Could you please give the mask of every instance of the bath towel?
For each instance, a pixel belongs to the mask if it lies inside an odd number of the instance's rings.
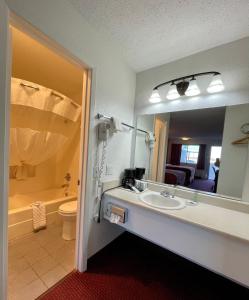
[[[46,208],[43,202],[39,201],[38,201],[36,202],[35,202],[31,205],[33,210],[33,230],[36,232],[42,229],[46,228]]]

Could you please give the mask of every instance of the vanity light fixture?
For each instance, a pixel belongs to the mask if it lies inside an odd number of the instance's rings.
[[[193,74],[181,77],[168,81],[162,83],[153,88],[152,94],[149,100],[152,103],[157,103],[161,101],[161,98],[159,94],[159,88],[166,85],[170,85],[170,87],[166,97],[169,100],[174,100],[179,98],[182,96],[190,96],[188,97],[196,96],[200,94],[200,90],[197,84],[196,77],[204,76],[213,75],[213,78],[208,88],[207,87],[207,92],[212,93],[219,92],[225,89],[221,78],[221,74],[216,71],[208,71],[210,72],[205,72]]]
[[[157,103],[161,102],[161,98],[157,89],[153,89],[151,96],[149,100],[151,103]]]
[[[176,85],[173,83],[171,83],[170,88],[166,97],[168,100],[174,100],[180,97],[179,93],[177,91]]]
[[[196,78],[194,77],[190,80],[189,85],[189,86],[185,93],[186,96],[196,96],[200,94],[200,90],[197,84]]]
[[[207,90],[208,93],[213,93],[220,92],[224,90],[224,85],[221,78],[220,74],[216,74],[218,75],[214,75],[211,82],[208,87]]]

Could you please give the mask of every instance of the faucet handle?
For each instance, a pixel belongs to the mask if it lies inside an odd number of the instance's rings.
[[[169,197],[170,195],[170,193],[166,190],[164,190],[160,192],[160,196],[161,195],[165,197]]]

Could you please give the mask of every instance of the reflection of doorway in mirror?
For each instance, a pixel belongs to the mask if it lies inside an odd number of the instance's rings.
[[[164,182],[165,172],[166,153],[167,139],[167,122],[158,117],[155,118],[154,128],[155,140],[156,138],[153,154],[151,168],[151,180],[159,182]]]
[[[220,166],[221,156],[222,147],[220,146],[211,146],[210,160],[209,171],[209,179],[215,180],[215,175],[219,169]]]

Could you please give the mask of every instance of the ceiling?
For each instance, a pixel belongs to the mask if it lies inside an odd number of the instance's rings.
[[[243,0],[145,0],[69,0],[88,22],[100,32],[108,35],[119,44],[127,61],[135,71],[140,71],[188,56],[195,53],[248,36],[249,34],[249,0]]]
[[[169,137],[170,139],[183,137],[200,138],[204,138],[206,139],[210,138],[223,140],[222,139],[224,125],[225,113],[226,108],[224,107],[219,108],[214,108],[185,111],[170,113],[170,124]]]
[[[12,76],[36,83],[59,92],[67,96],[75,101],[80,105],[82,101],[82,94],[83,70],[69,62],[59,55],[24,33],[12,27]]]

